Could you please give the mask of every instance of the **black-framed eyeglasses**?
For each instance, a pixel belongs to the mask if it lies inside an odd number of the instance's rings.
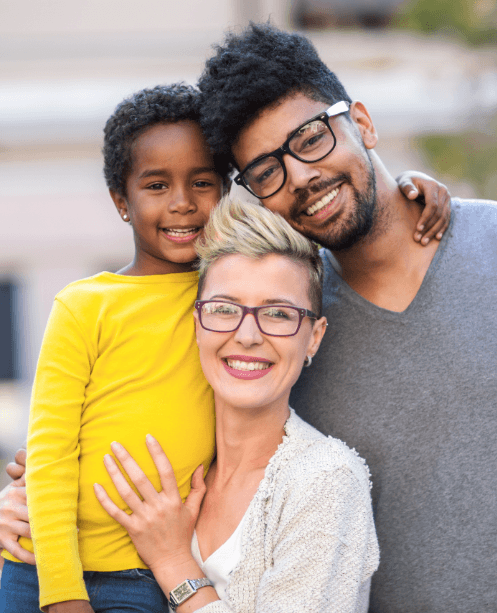
[[[243,169],[234,179],[235,183],[246,188],[250,193],[260,199],[269,198],[278,192],[286,182],[287,172],[283,157],[286,153],[304,163],[311,163],[320,161],[332,152],[336,145],[336,138],[329,122],[330,118],[348,111],[350,104],[345,101],[340,101],[304,123],[293,132],[281,147],[270,153],[261,156]]]
[[[267,305],[255,307],[249,307],[222,300],[195,301],[195,308],[198,313],[200,325],[207,330],[217,332],[234,332],[240,327],[247,314],[252,314],[260,331],[265,335],[274,336],[292,336],[297,334],[304,318],[318,319],[317,315],[307,309],[285,305]]]

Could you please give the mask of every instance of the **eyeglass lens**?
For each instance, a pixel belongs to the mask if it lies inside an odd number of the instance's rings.
[[[307,162],[318,161],[330,153],[335,145],[335,139],[328,125],[321,118],[309,122],[300,128],[293,136],[289,142],[289,149],[297,158]],[[249,188],[259,197],[267,197],[281,188],[285,180],[285,174],[280,160],[273,156],[267,156],[249,168],[244,174],[244,179]]]
[[[298,309],[294,307],[278,306],[268,305],[257,310],[256,315],[260,328],[263,332],[269,335],[282,336],[291,335],[295,333],[299,326],[300,318]],[[243,315],[243,308],[238,305],[229,303],[210,301],[202,305],[200,314],[202,326],[210,330],[221,332],[230,332],[236,329],[240,323]]]

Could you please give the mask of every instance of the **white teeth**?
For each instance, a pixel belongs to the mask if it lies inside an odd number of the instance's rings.
[[[163,231],[168,235],[178,237],[186,237],[186,236],[194,234],[198,232],[198,228],[182,229],[167,229],[167,228]]]
[[[245,362],[245,361],[226,359],[228,366],[236,370],[248,371],[261,370],[267,369],[271,366],[271,362]]]
[[[311,206],[305,211],[308,216],[311,216],[321,209],[334,199],[340,191],[340,187],[333,190],[329,193],[324,196],[317,202]]]

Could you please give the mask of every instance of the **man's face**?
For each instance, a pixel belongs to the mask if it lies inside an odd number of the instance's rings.
[[[287,172],[287,180],[279,192],[262,201],[267,208],[282,215],[297,231],[333,251],[346,250],[371,231],[375,217],[376,199],[375,174],[366,146],[374,146],[367,132],[363,143],[364,127],[341,115],[330,119],[330,124],[336,137],[337,143],[333,151],[319,162],[304,163],[288,155],[283,156]],[[278,106],[267,108],[243,129],[232,150],[238,166],[241,170],[254,160],[280,147],[292,132],[309,119],[326,109],[330,105],[315,101],[302,94],[296,94],[283,100]]]

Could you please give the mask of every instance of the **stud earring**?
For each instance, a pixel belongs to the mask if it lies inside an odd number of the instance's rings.
[[[123,213],[122,219],[126,222],[130,221],[129,220],[129,216],[125,213],[124,215]]]
[[[310,367],[312,363],[312,356],[306,356],[304,363],[305,368],[306,367]]]

